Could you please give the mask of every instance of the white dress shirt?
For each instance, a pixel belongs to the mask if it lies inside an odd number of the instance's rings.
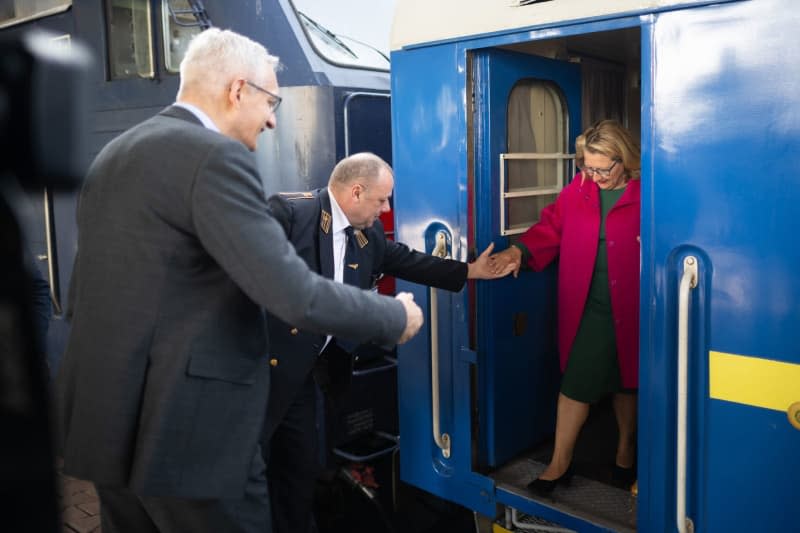
[[[334,279],[336,282],[343,283],[344,259],[347,239],[345,230],[350,224],[346,216],[341,208],[338,204],[330,188],[328,188],[328,193],[331,205],[332,225],[331,224],[334,268]],[[319,353],[322,353],[330,341],[332,336],[328,335]]]
[[[329,187],[328,192],[331,205],[332,225],[331,229],[332,233],[333,257],[334,265],[334,280],[341,283],[343,282],[344,259],[346,244],[346,235],[345,230],[350,224],[346,216],[341,208],[338,204]]]
[[[220,132],[220,130],[206,113],[196,106],[185,102],[176,102],[172,105],[185,109],[190,112],[199,120],[200,120],[204,127],[213,131]]]

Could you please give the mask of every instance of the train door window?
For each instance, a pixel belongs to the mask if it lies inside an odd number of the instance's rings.
[[[567,112],[562,92],[555,84],[539,80],[522,80],[515,85],[510,94],[507,111],[507,153],[500,155],[501,197],[501,234],[506,235],[520,234],[537,221],[542,208],[552,202],[569,178],[571,154],[567,154],[568,143],[567,134]]]
[[[110,76],[112,80],[135,78],[154,78],[153,41],[150,0],[106,0],[108,56]]]
[[[179,71],[179,67],[189,43],[193,37],[202,31],[202,27],[198,20],[196,12],[188,0],[165,0],[162,5],[162,24],[164,35],[165,66],[168,72],[175,73]]]
[[[65,11],[72,5],[72,0],[0,0],[0,28],[10,26],[38,18],[47,16]]]

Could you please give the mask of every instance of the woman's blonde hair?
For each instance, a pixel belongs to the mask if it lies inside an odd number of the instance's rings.
[[[579,167],[583,165],[583,158],[585,152],[602,154],[611,159],[622,163],[625,172],[629,179],[639,179],[641,174],[640,147],[638,143],[627,129],[618,122],[613,120],[602,120],[587,129],[576,138],[576,163]]]

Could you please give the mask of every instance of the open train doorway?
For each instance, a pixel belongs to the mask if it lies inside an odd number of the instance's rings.
[[[469,162],[471,239],[479,249],[493,241],[500,250],[514,243],[575,176],[575,137],[598,120],[614,119],[626,126],[638,141],[641,129],[641,29],[637,26],[607,31],[564,36],[555,39],[524,42],[473,51],[468,56],[468,78],[472,107],[467,123],[472,155]],[[478,360],[473,369],[473,468],[495,480],[498,496],[503,490],[514,496],[537,499],[525,486],[547,466],[553,449],[553,436],[560,376],[556,343],[556,264],[539,273],[523,269],[517,279],[508,278],[489,284],[478,284],[471,299],[472,341]],[[538,503],[618,531],[635,531],[637,510],[633,484],[614,476],[617,429],[610,397],[594,404],[579,436],[572,463],[575,476],[569,487],[562,487]]]

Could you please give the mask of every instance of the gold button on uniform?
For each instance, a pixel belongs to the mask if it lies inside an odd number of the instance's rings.
[[[269,362],[270,366],[275,367],[278,365],[278,359],[276,358],[271,358]]]
[[[297,335],[299,331],[297,328],[292,328],[290,331],[291,335]]]

